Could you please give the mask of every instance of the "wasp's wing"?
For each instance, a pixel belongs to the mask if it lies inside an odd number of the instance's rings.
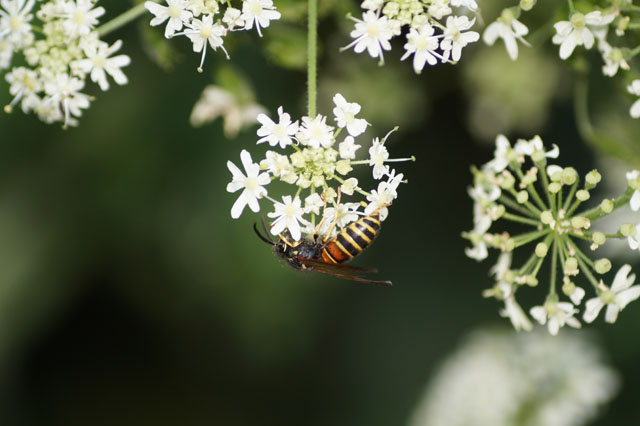
[[[361,275],[378,272],[376,268],[362,268],[349,265],[337,264],[331,264],[314,259],[298,257],[297,260],[306,265],[311,267],[314,271],[333,276],[354,281],[379,285],[390,286],[392,285],[391,281],[382,281],[372,280],[365,278]]]

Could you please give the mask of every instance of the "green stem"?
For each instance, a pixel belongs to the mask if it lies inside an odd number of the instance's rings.
[[[97,28],[98,35],[102,37],[108,34],[113,31],[118,29],[125,25],[134,20],[146,12],[144,2],[137,5],[108,22]]]
[[[612,212],[623,206],[627,204],[631,198],[635,190],[628,186],[627,189],[623,195],[613,201],[614,206]],[[578,214],[579,215],[591,220],[596,220],[608,214],[601,210],[599,206],[591,209]]]
[[[512,238],[515,244],[515,247],[519,247],[525,245],[542,237],[552,231],[549,229],[538,231],[533,231],[526,233],[522,234]]]
[[[551,263],[550,289],[549,294],[551,296],[556,296],[556,279],[557,271],[558,249],[558,243],[559,245],[557,234],[553,241],[553,247]]]
[[[570,204],[576,192],[578,184],[578,180],[576,179],[570,190],[570,192],[566,199],[565,198],[564,204],[562,208],[565,212],[565,217],[567,217],[567,212]]]
[[[538,218],[540,216],[535,214],[532,210],[528,210],[519,205],[517,202],[510,199],[506,196],[504,195],[500,195],[499,201],[500,201],[507,206],[521,213],[534,219]]]
[[[317,106],[317,28],[318,24],[317,11],[317,0],[308,0],[308,115],[312,118],[316,116]]]
[[[538,225],[539,227],[540,223],[541,222],[524,217],[523,217],[510,213],[507,212],[502,215],[503,218],[509,220],[516,222],[525,224],[537,227]]]

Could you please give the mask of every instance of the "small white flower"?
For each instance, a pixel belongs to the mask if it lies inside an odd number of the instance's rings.
[[[640,210],[640,188],[634,191],[630,200],[630,208],[634,211]],[[626,173],[626,178],[629,183],[634,182],[640,180],[640,170],[634,170]],[[640,86],[640,80],[636,80],[639,82]]]
[[[568,294],[569,297],[574,305],[579,305],[584,297],[585,295],[585,291],[582,287],[574,286],[574,288],[571,294]]]
[[[511,59],[516,61],[518,54],[518,49],[517,40],[518,40],[527,45],[529,44],[522,37],[528,34],[528,28],[514,17],[512,12],[508,9],[505,9],[500,18],[488,26],[485,30],[483,36],[483,41],[488,45],[493,45],[498,38],[502,38],[505,44],[506,49]]]
[[[431,16],[437,20],[443,19],[441,18],[448,15],[452,13],[448,0],[433,0],[429,5],[428,12]]]
[[[451,5],[455,7],[465,7],[471,11],[473,11],[477,10],[478,6],[475,0],[451,0]]]
[[[84,88],[84,81],[74,77],[70,77],[67,73],[60,73],[53,79],[45,81],[44,88],[47,98],[43,99],[43,103],[55,105],[61,109],[64,113],[64,126],[75,125],[76,123],[72,116],[78,117],[82,115],[82,109],[88,108],[90,103],[90,99],[88,95],[79,92]]]
[[[397,188],[403,177],[402,173],[396,176],[388,174],[388,181],[380,181],[376,190],[372,190],[369,196],[365,198],[370,202],[365,209],[365,214],[370,214],[375,211],[379,211],[381,221],[386,220],[388,213],[387,205],[397,198]]]
[[[607,306],[605,317],[605,321],[613,324],[616,320],[620,311],[625,308],[627,304],[639,298],[640,296],[640,285],[632,285],[635,280],[635,274],[628,275],[631,271],[631,265],[623,265],[616,274],[612,285],[610,289],[601,282],[599,296],[586,301],[585,310],[583,318],[585,322],[590,323],[594,321],[603,307]]]
[[[519,139],[514,147],[515,151],[519,154],[524,155],[531,156],[535,153],[544,153],[544,157],[551,158],[558,158],[559,154],[559,147],[555,144],[551,145],[554,147],[548,151],[544,151],[544,145],[539,135],[535,135],[531,140],[527,141],[523,139]]]
[[[505,305],[504,309],[499,312],[500,316],[509,318],[512,325],[516,331],[524,330],[528,331],[532,330],[533,326],[530,320],[517,302],[514,294],[512,285],[503,281],[497,282],[497,292],[493,289],[482,293],[486,297],[494,296],[504,301]]]
[[[491,170],[495,173],[499,173],[503,171],[510,163],[510,159],[509,154],[511,153],[512,149],[508,139],[503,135],[501,134],[496,137],[496,148],[494,152],[494,159],[487,163],[486,167]]]
[[[322,235],[326,235],[329,231],[330,226],[334,222],[337,213],[337,220],[336,224],[339,229],[343,228],[359,219],[358,209],[361,205],[358,203],[341,203],[336,207],[330,207],[326,209],[323,225],[319,233]],[[332,231],[336,233],[336,230]]]
[[[564,302],[557,302],[549,300],[542,306],[536,306],[530,309],[531,316],[543,325],[547,324],[548,330],[551,335],[557,335],[560,328],[566,324],[574,328],[580,328],[582,324],[573,316],[579,312],[572,303]]]
[[[202,68],[204,63],[207,49],[207,42],[215,52],[218,47],[222,49],[228,60],[229,56],[223,45],[223,38],[226,34],[226,28],[222,25],[217,23],[213,24],[213,15],[205,15],[202,20],[195,18],[189,23],[189,29],[184,30],[184,34],[193,42],[193,52],[202,52],[202,56],[200,65],[197,71],[202,72]]]
[[[257,143],[268,142],[270,146],[275,146],[279,144],[281,148],[284,148],[292,143],[292,136],[295,135],[298,130],[298,121],[291,123],[291,118],[289,114],[284,112],[282,107],[278,107],[279,122],[277,124],[265,114],[258,115],[257,120],[263,125],[257,130],[257,135],[261,137]]]
[[[153,1],[146,1],[144,5],[147,10],[156,16],[150,22],[150,26],[156,26],[161,24],[168,20],[165,30],[164,38],[170,38],[177,32],[182,30],[183,26],[189,22],[193,15],[187,8],[190,4],[185,0],[166,0],[167,6],[163,6]]]
[[[412,54],[414,55],[413,62],[413,68],[416,73],[420,74],[424,67],[426,61],[431,65],[436,65],[439,59],[443,59],[441,55],[435,52],[439,46],[439,40],[442,36],[434,36],[434,28],[430,25],[426,24],[421,26],[417,29],[412,27],[407,35],[407,42],[404,47],[406,51],[400,60],[404,60]]]
[[[19,102],[22,101],[21,106],[22,110],[26,113],[35,108],[35,106],[39,103],[39,99],[36,93],[40,92],[43,86],[37,72],[24,67],[16,67],[5,76],[6,80],[10,85],[9,92],[14,98],[9,107],[10,109]]]
[[[104,91],[109,89],[109,84],[106,77],[106,73],[112,76],[115,82],[120,85],[124,85],[129,81],[120,68],[130,64],[130,58],[126,55],[120,55],[113,57],[109,57],[114,53],[118,51],[122,45],[122,41],[118,39],[111,47],[106,43],[99,41],[95,43],[88,44],[84,50],[87,58],[76,62],[79,69],[86,73],[90,73],[91,80],[99,84],[100,88]]]
[[[0,40],[7,37],[10,43],[23,47],[32,44],[34,37],[29,23],[34,16],[30,13],[35,3],[35,0],[4,0],[0,2],[0,28]]]
[[[232,181],[227,186],[227,191],[232,193],[244,188],[242,193],[231,208],[231,218],[238,219],[247,205],[254,213],[260,210],[258,199],[267,195],[267,190],[263,187],[270,183],[269,173],[260,173],[260,166],[252,162],[251,154],[247,150],[242,150],[240,156],[246,175],[234,164],[230,161],[227,162],[227,166],[232,175]]]
[[[317,215],[320,214],[320,209],[323,207],[324,203],[322,199],[319,194],[314,192],[314,193],[305,198],[305,205],[304,209],[305,213],[313,213]]]
[[[383,0],[364,0],[361,4],[361,8],[363,9],[370,10],[374,10],[374,11],[381,8],[383,4]]]
[[[353,194],[355,190],[358,186],[358,180],[355,178],[348,178],[341,186],[341,192],[344,194],[349,195],[353,195]]]
[[[640,224],[635,225],[635,234],[631,236],[628,237],[628,241],[629,247],[633,250],[640,250]]]
[[[355,28],[350,34],[355,40],[343,49],[347,49],[354,47],[355,53],[361,53],[366,49],[371,57],[376,58],[380,58],[380,62],[384,63],[383,50],[391,50],[390,40],[393,36],[391,25],[387,17],[383,15],[379,16],[373,11],[364,12],[362,20],[352,18],[356,23]]]
[[[273,151],[267,151],[265,159],[261,161],[261,167],[264,169],[268,169],[270,174],[276,177],[293,173],[293,167],[290,162],[288,157]]]
[[[62,16],[68,18],[64,21],[63,25],[65,29],[72,37],[88,35],[99,22],[98,18],[104,14],[106,10],[102,7],[98,7],[94,8],[95,4],[93,0],[73,0],[64,4],[64,12]]]
[[[505,275],[510,269],[512,258],[512,252],[504,252],[500,254],[497,263],[490,269],[490,274],[494,276],[498,281],[502,281]]]
[[[332,98],[336,106],[333,111],[337,124],[339,128],[347,128],[349,135],[356,137],[364,132],[369,124],[365,119],[358,119],[354,117],[361,111],[361,106],[356,103],[349,103],[341,94],[337,94]]]
[[[268,213],[268,217],[277,219],[272,223],[271,232],[274,235],[278,235],[286,229],[288,229],[293,239],[296,241],[300,240],[301,236],[301,229],[300,224],[305,224],[308,222],[303,219],[304,209],[301,208],[301,201],[297,195],[293,201],[291,196],[287,195],[282,197],[283,203],[276,202],[274,206],[276,211]]]
[[[372,145],[369,150],[370,160],[370,165],[373,166],[373,177],[378,180],[388,172],[389,167],[383,163],[389,158],[389,154],[384,144],[380,142],[378,138],[375,138]]]
[[[618,48],[611,47],[608,43],[604,42],[605,43],[600,43],[602,56],[605,63],[602,68],[603,74],[607,76],[612,77],[617,73],[619,68],[625,70],[629,70],[630,66],[625,59],[622,51]]]
[[[226,10],[222,21],[228,26],[229,30],[232,30],[237,27],[244,27],[245,25],[244,17],[242,16],[242,12],[238,9],[229,6]]]
[[[299,128],[296,136],[300,143],[315,148],[322,147],[327,148],[333,145],[334,141],[333,131],[333,127],[326,125],[326,117],[319,114],[313,119],[306,117],[302,117],[302,124]]]
[[[339,153],[341,158],[346,159],[355,159],[356,155],[356,151],[362,146],[355,144],[353,136],[347,136],[344,141],[339,144]]]
[[[9,69],[13,55],[14,48],[15,48],[13,44],[9,42],[9,40],[0,38],[0,70],[5,69]]]
[[[475,18],[470,20],[465,16],[448,16],[446,23],[446,27],[444,31],[444,37],[440,45],[440,46],[443,51],[443,58],[448,61],[451,55],[453,61],[456,62],[460,60],[462,48],[479,39],[479,33],[472,31],[467,31],[475,24]]]
[[[269,26],[271,20],[275,20],[280,19],[281,15],[275,8],[272,0],[244,0],[243,7],[242,17],[245,22],[245,30],[249,30],[255,26],[259,36],[262,36],[261,29]]]
[[[569,21],[561,21],[554,24],[556,33],[552,39],[552,43],[560,45],[559,56],[564,60],[570,57],[575,48],[580,45],[584,45],[587,50],[593,46],[595,39],[594,35],[588,26],[600,26],[607,25],[613,21],[616,15],[612,14],[602,15],[602,11],[594,11],[585,15],[579,12],[574,12],[571,16]]]

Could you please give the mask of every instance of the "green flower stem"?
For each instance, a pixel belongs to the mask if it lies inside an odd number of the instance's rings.
[[[553,297],[556,296],[556,278],[557,274],[558,246],[559,245],[557,233],[553,238],[553,248],[551,261],[550,284],[549,297]]]
[[[536,163],[536,167],[538,167],[538,171],[541,178],[543,188],[548,200],[550,209],[556,218],[557,216],[557,212],[555,204],[555,195],[550,193],[548,187],[549,183],[545,168],[546,164],[545,162]]]
[[[521,234],[512,238],[514,241],[516,248],[527,244],[530,242],[537,240],[551,232],[551,230],[549,229],[538,231],[533,231]]]
[[[573,232],[569,232],[569,236],[570,235],[574,237],[582,239],[589,242],[593,242],[591,238],[585,235],[582,235],[578,233]]]
[[[505,196],[501,195],[499,199],[502,203],[506,205],[522,214],[526,215],[534,219],[538,218],[540,214],[536,214],[531,208],[535,206],[531,206],[529,210],[524,208],[516,202]]]
[[[511,213],[505,212],[501,217],[505,219],[520,223],[531,225],[536,227],[540,225],[540,222],[535,220],[520,216]]]
[[[567,218],[566,213],[567,212],[571,202],[577,190],[578,184],[578,179],[576,179],[570,190],[569,194],[565,200],[562,208],[565,212],[565,218],[566,216]]]
[[[614,206],[613,211],[629,203],[629,202],[635,190],[628,186],[624,194],[613,201]],[[609,214],[602,211],[599,206],[583,212],[578,215],[588,218],[593,221],[598,219]]]
[[[546,206],[538,194],[533,184],[527,185],[527,190],[532,197],[538,205],[541,210],[546,210]],[[524,175],[521,169],[519,164],[516,162],[511,162],[512,168],[516,173],[522,182]],[[541,212],[538,210],[538,214]]]
[[[581,257],[577,257],[577,260],[582,272],[585,274],[592,285],[596,290],[598,292],[600,291],[599,288],[597,279],[596,279],[590,271],[588,267],[585,263]]]
[[[308,0],[308,83],[308,114],[310,118],[314,118],[317,113],[317,28],[318,24],[317,11],[317,0]]]
[[[566,239],[569,244],[575,252],[577,254],[577,258],[578,260],[583,259],[581,260],[591,267],[590,268],[595,270],[594,264],[592,260],[585,254],[579,248],[571,239]]]
[[[575,10],[575,9],[574,5],[573,0],[568,0],[568,4],[570,12],[574,12]]]
[[[535,218],[539,218],[542,212],[542,211],[535,206],[530,202],[526,201],[524,204],[534,216]],[[517,192],[512,187],[509,191],[512,196],[517,200]]]
[[[111,32],[120,28],[139,17],[147,11],[144,6],[144,2],[142,2],[125,12],[110,21],[109,21],[97,28],[98,36],[103,37]]]
[[[526,275],[531,268],[531,266],[535,263],[537,259],[540,259],[534,252],[520,269],[517,274],[520,276]]]

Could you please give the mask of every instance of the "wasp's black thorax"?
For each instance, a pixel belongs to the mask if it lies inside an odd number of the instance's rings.
[[[313,267],[304,264],[297,258],[314,259],[318,259],[321,257],[321,253],[324,246],[323,244],[308,240],[303,240],[296,242],[293,246],[288,244],[282,239],[275,244],[275,250],[276,254],[286,260],[289,265],[296,269],[303,270],[309,270]]]

